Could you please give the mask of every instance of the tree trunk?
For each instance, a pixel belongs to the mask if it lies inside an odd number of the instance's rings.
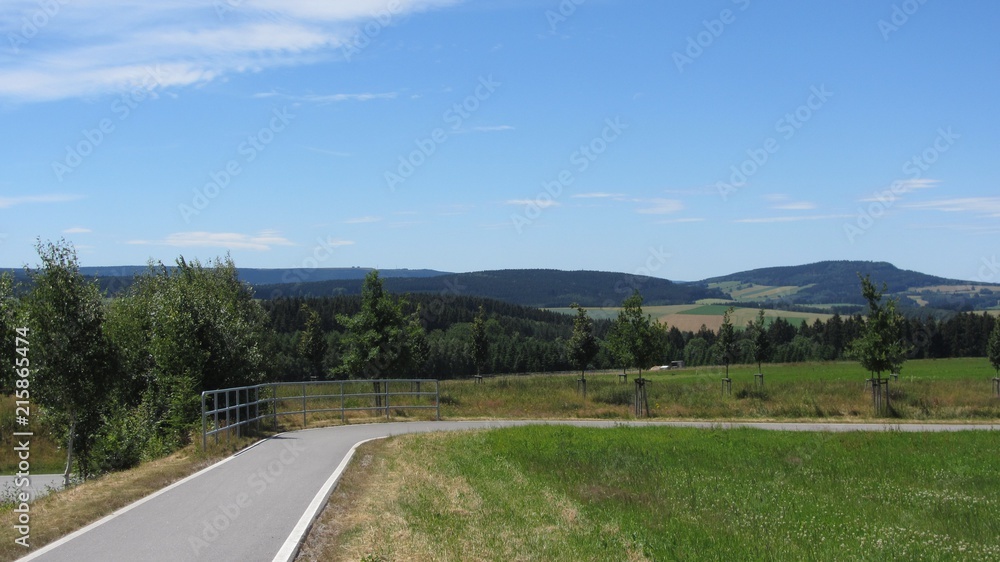
[[[75,412],[70,412],[70,425],[67,446],[67,458],[64,473],[64,487],[68,488],[70,483],[70,476],[72,467],[74,448],[75,433],[76,419]]]

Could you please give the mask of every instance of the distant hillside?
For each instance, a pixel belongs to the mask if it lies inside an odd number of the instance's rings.
[[[766,302],[770,300],[779,300],[796,304],[863,304],[858,274],[869,274],[880,286],[884,282],[888,287],[888,294],[902,297],[904,305],[952,309],[990,308],[998,304],[992,288],[997,285],[942,278],[913,271],[903,270],[885,262],[851,261],[826,261],[806,265],[758,269],[704,280],[700,285],[721,290],[737,300]]]
[[[373,268],[352,267],[354,268],[320,268],[278,269],[237,268],[240,280],[255,286],[288,283],[316,282],[334,280],[362,280]],[[80,271],[84,276],[96,278],[102,291],[112,295],[131,285],[134,276],[146,272],[149,267],[144,266],[113,266],[81,267]],[[410,278],[421,278],[445,275],[446,272],[424,269],[388,269],[379,271],[381,276],[385,278],[405,277]],[[17,280],[23,281],[27,278],[23,268],[0,268],[0,273],[11,272]]]
[[[452,274],[423,278],[385,278],[385,289],[395,293],[427,293],[488,298],[525,306],[548,308],[565,307],[575,302],[587,307],[617,306],[638,287],[647,305],[683,304],[706,298],[725,298],[724,294],[717,290],[691,284],[679,284],[663,279],[617,273],[586,271],[528,270],[502,270],[470,273]],[[361,280],[343,280],[295,284],[265,285],[257,287],[257,296],[264,299],[279,296],[300,296],[315,297],[360,294]]]

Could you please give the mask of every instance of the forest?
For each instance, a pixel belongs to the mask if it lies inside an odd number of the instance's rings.
[[[493,374],[572,371],[575,367],[566,347],[574,329],[572,316],[475,297],[451,296],[439,314],[419,313],[428,338],[429,351],[426,363],[419,371],[424,376],[445,379],[471,376],[476,370],[468,351],[473,320],[480,306],[486,311],[489,348],[484,372]],[[274,356],[279,364],[274,375],[283,380],[302,380],[310,375],[307,363],[298,350],[310,310],[319,315],[326,343],[322,372],[329,373],[340,363],[341,341],[344,330],[336,315],[355,314],[360,307],[360,297],[334,297],[316,298],[292,297],[260,301],[269,318]],[[771,363],[848,360],[847,347],[861,332],[864,322],[862,314],[841,317],[838,313],[827,321],[818,320],[797,326],[779,317],[766,327],[772,351]],[[902,325],[903,338],[912,346],[908,358],[985,357],[988,339],[995,324],[995,318],[983,312],[959,312],[940,320],[932,316],[911,316]],[[675,360],[684,360],[689,367],[718,364],[718,332],[704,328],[694,333],[668,326],[655,364],[663,365]],[[423,294],[403,295],[406,313],[417,314],[418,309],[427,310],[442,302],[439,297]],[[590,365],[592,369],[616,369],[622,367],[606,345],[602,345]],[[748,331],[739,325],[735,331],[738,354],[732,363],[753,363],[747,344]],[[595,337],[603,344],[613,323],[609,320],[594,320]]]
[[[616,320],[592,320],[580,305],[573,316],[465,294],[455,285],[434,293],[392,294],[376,270],[367,273],[358,295],[258,298],[228,257],[205,264],[180,258],[170,267],[154,262],[113,295],[102,290],[100,282],[81,274],[75,250],[64,242],[37,244],[41,263],[18,280],[8,273],[0,274],[0,332],[10,345],[0,346],[0,362],[17,367],[3,370],[0,383],[5,393],[29,403],[55,438],[67,444],[67,472],[86,476],[130,467],[187,445],[199,424],[201,391],[271,382],[322,379],[426,378],[449,379],[481,375],[648,368],[681,359],[689,366],[769,362],[774,363],[857,359],[866,337],[873,334],[871,317],[882,297],[866,277],[860,281],[870,290],[868,318],[857,314],[796,326],[781,317],[766,323],[763,315],[746,327],[726,323],[718,330],[683,331],[661,324],[642,312],[642,287],[632,287]],[[1000,358],[1000,327],[987,313],[961,312],[946,318],[901,316],[891,298],[887,306],[885,338],[870,346],[881,357],[888,344],[896,350],[887,365],[895,370],[905,359],[988,356]]]

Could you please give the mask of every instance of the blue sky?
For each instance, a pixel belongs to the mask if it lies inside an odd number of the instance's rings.
[[[452,271],[522,268],[597,269],[691,281],[746,269],[836,259],[878,260],[950,278],[1000,282],[1000,200],[994,167],[1000,147],[1000,114],[995,107],[1000,61],[1000,4],[986,1],[885,1],[441,0],[221,0],[215,1],[7,0],[0,8],[0,155],[0,266],[36,265],[35,240],[67,239],[76,246],[82,265],[120,265],[231,255],[238,266],[429,268]]]

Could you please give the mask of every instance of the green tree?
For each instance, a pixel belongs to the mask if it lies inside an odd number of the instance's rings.
[[[584,308],[575,303],[570,306],[578,311],[574,321],[573,333],[567,344],[567,351],[575,367],[581,370],[581,378],[585,378],[585,372],[588,365],[598,353],[599,345],[594,332],[594,324]]]
[[[760,309],[756,319],[748,324],[748,345],[751,358],[758,364],[758,373],[762,373],[762,363],[768,361],[770,357],[771,351],[770,341],[765,320],[765,313],[764,309]]]
[[[200,417],[200,395],[202,391],[258,384],[266,380],[264,344],[267,318],[249,286],[240,281],[234,264],[228,256],[203,266],[198,260],[189,262],[180,256],[173,268],[151,263],[147,273],[138,277],[126,293],[114,301],[109,315],[110,333],[127,366],[129,391],[124,399],[125,406],[136,407],[140,401],[148,419],[155,420],[157,438],[164,440],[162,453],[187,441],[190,427]]]
[[[489,357],[489,339],[486,327],[486,316],[484,306],[480,305],[472,324],[471,329],[469,348],[469,355],[475,367],[477,377],[481,376],[482,369],[487,362]]]
[[[114,379],[117,368],[114,351],[104,331],[104,306],[101,294],[95,282],[88,282],[80,273],[75,248],[62,240],[57,244],[37,242],[36,247],[42,263],[39,269],[29,271],[33,287],[25,299],[29,322],[33,372],[31,388],[33,400],[43,407],[47,416],[56,426],[66,441],[66,462],[63,483],[68,486],[75,460],[80,475],[89,476],[88,457],[108,403],[109,385]]]
[[[298,349],[299,354],[307,363],[310,369],[309,376],[319,379],[323,377],[323,362],[328,349],[325,335],[322,330],[321,319],[319,313],[303,303],[300,310],[306,315],[306,322],[304,328],[299,336]]]
[[[622,369],[622,374],[625,375],[629,366],[634,365],[634,360],[631,354],[631,347],[626,343],[627,333],[627,328],[620,311],[618,319],[611,326],[606,337],[605,344],[612,357]]]
[[[335,372],[348,378],[361,377],[371,379],[387,378],[391,376],[412,376],[423,367],[427,357],[428,347],[426,336],[417,314],[407,316],[404,312],[405,300],[392,298],[385,290],[377,269],[366,275],[362,288],[361,309],[355,316],[337,315],[338,320],[346,329],[341,343],[344,347],[342,363]]]
[[[16,360],[14,343],[16,335],[15,330],[21,326],[18,321],[18,301],[14,295],[14,282],[13,277],[9,272],[0,273],[0,343],[0,365],[4,365],[0,371],[0,388],[5,389],[13,388],[14,375],[15,371],[13,367]]]
[[[723,317],[723,322],[719,330],[718,336],[716,341],[717,355],[720,361],[725,365],[726,371],[726,379],[729,379],[729,367],[736,357],[738,352],[736,335],[731,316],[734,311],[734,307],[729,307]]]
[[[849,355],[860,362],[866,368],[880,384],[884,373],[898,372],[906,358],[909,348],[902,338],[904,318],[897,310],[897,300],[889,298],[883,302],[883,296],[888,287],[884,283],[880,291],[871,280],[870,275],[863,276],[859,275],[862,285],[862,294],[868,304],[868,315],[864,320],[860,335],[848,345]]]
[[[995,322],[994,327],[990,334],[987,347],[987,354],[992,365],[995,369],[998,377],[1000,377],[1000,317]]]
[[[635,367],[638,371],[638,377],[642,379],[642,371],[651,368],[659,356],[660,351],[657,347],[657,342],[661,340],[655,332],[663,328],[659,324],[655,324],[650,316],[643,314],[642,305],[643,300],[639,292],[635,290],[632,295],[623,301],[622,308],[612,328],[613,345],[618,347],[619,359],[623,361],[623,365]]]

